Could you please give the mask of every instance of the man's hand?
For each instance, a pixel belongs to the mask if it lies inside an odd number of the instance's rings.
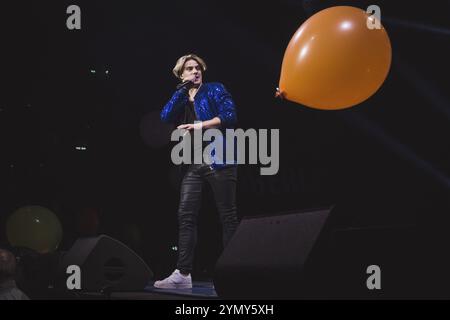
[[[183,124],[178,126],[177,129],[185,129],[191,131],[189,130],[194,130],[201,129],[202,127],[202,122],[197,122],[193,124]]]
[[[196,122],[193,124],[182,124],[177,127],[177,129],[185,129],[189,131],[191,130],[195,130],[200,129],[219,128],[221,123],[221,121],[219,117],[214,117],[213,119],[201,122],[201,121]]]
[[[189,75],[182,79],[182,82],[177,85],[177,89],[181,89],[179,88],[184,87],[188,89],[192,88],[194,85],[194,83],[195,75]]]
[[[189,81],[193,82],[195,80],[196,76],[195,74],[191,74],[182,79],[184,84],[185,82]]]

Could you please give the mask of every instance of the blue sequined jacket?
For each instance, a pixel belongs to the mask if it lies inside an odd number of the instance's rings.
[[[203,121],[209,120],[218,117],[221,121],[221,129],[224,135],[224,129],[235,127],[237,120],[235,104],[230,94],[221,83],[214,82],[210,83],[203,83],[196,94],[194,100],[194,107],[198,120]],[[168,102],[164,107],[161,113],[161,121],[178,124],[184,115],[186,105],[189,101],[188,93],[188,89],[185,87],[177,90]],[[233,161],[229,159],[228,161],[218,159],[214,157],[215,152],[213,148],[212,156],[213,163],[210,165],[215,169],[219,169],[230,165]],[[226,154],[225,135],[222,140],[224,155]],[[216,141],[211,142],[215,143]]]

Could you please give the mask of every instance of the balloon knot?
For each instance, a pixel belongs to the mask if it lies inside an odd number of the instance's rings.
[[[276,90],[275,97],[281,99],[281,100],[285,99],[285,93],[278,88]]]

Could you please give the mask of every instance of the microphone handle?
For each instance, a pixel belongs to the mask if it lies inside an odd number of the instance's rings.
[[[183,88],[187,88],[189,89],[195,84],[191,81],[189,80],[184,82],[183,82],[177,85],[177,89]]]

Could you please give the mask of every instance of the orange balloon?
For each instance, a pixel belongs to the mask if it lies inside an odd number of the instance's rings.
[[[285,52],[283,60],[279,85],[279,90],[282,96],[287,99],[315,109],[334,110],[347,108],[363,102],[375,93],[381,86],[385,80],[390,69],[392,52],[389,37],[379,20],[358,8],[347,6],[336,6],[321,11],[311,17],[301,25],[292,38]],[[379,22],[380,28],[370,29],[367,24],[374,25]]]

